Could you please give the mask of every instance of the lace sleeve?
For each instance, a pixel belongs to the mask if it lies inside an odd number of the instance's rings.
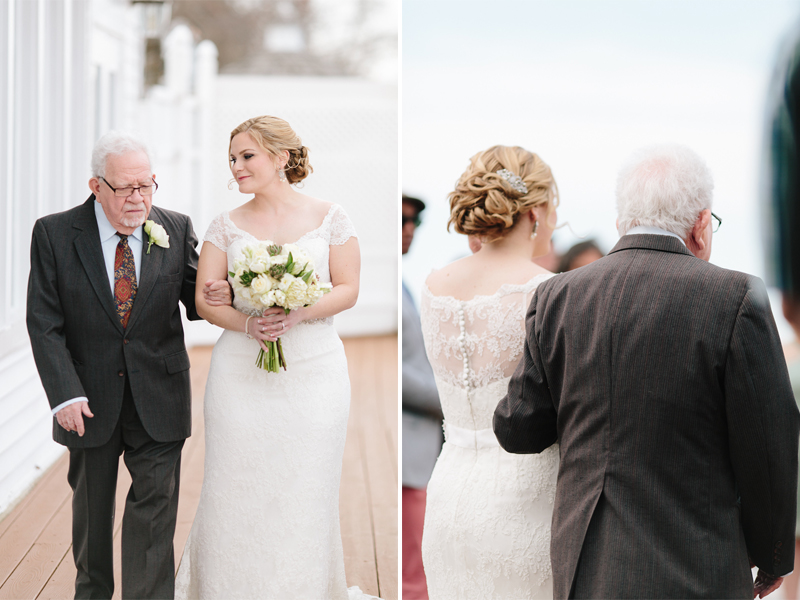
[[[212,221],[205,235],[204,240],[210,242],[224,252],[227,252],[228,242],[228,237],[226,233],[226,229],[224,219],[224,214],[220,214]]]
[[[330,232],[330,245],[343,245],[352,237],[357,237],[355,229],[352,223],[344,210],[341,206],[337,205],[332,216]]]

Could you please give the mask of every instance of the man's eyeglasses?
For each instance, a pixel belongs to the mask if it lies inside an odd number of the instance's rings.
[[[409,223],[413,223],[415,227],[419,227],[421,224],[421,220],[418,215],[413,217],[402,215],[402,226],[405,227]]]
[[[712,223],[712,232],[715,233],[718,231],[722,223],[722,222],[721,218],[720,218],[712,212],[711,211]]]
[[[154,194],[158,188],[157,184],[154,179],[152,185],[148,185],[135,187],[115,188],[108,183],[102,176],[101,178],[115,194],[118,197],[130,197],[137,189],[141,196],[150,196]]]

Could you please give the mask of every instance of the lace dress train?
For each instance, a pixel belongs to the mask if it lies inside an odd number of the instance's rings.
[[[492,417],[524,349],[526,310],[535,287],[550,275],[541,275],[522,285],[505,285],[494,294],[463,301],[450,297],[432,295],[426,286],[422,292],[421,317],[425,345],[435,376],[445,418],[445,442],[427,488],[427,501],[422,546],[423,559],[430,600],[509,599],[552,598],[552,576],[549,551],[551,522],[558,467],[557,444],[538,455],[514,455],[503,451],[492,432]]]
[[[340,479],[350,400],[350,386],[344,349],[330,318],[298,323],[281,338],[288,370],[271,374],[254,366],[259,344],[242,333],[225,330],[214,348],[204,400],[205,432],[205,472],[200,501],[176,580],[176,599],[331,599],[365,598],[356,587],[347,591],[338,512]],[[333,205],[321,226],[295,242],[310,254],[323,281],[329,282],[329,246],[346,242],[355,232],[341,207]],[[243,246],[256,240],[251,235],[237,228],[226,213],[214,219],[205,239],[228,253],[229,269]],[[238,310],[254,315],[255,310],[240,297],[233,302]]]

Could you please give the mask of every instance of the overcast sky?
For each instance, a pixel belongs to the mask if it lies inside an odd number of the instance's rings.
[[[798,22],[800,2],[771,0],[608,0],[494,1],[490,3],[467,0],[404,0],[402,39],[402,173],[404,190],[427,201],[424,222],[403,265],[405,279],[415,294],[430,271],[468,252],[463,236],[445,233],[449,209],[445,198],[473,154],[494,144],[520,145],[540,155],[551,166],[561,194],[559,221],[569,225],[555,233],[556,248],[563,252],[583,236],[596,238],[606,252],[616,243],[614,188],[618,169],[634,149],[653,143],[673,141],[687,144],[705,158],[715,179],[714,210],[724,221],[714,239],[712,263],[764,277],[763,250],[759,232],[759,188],[767,92],[781,43]]]

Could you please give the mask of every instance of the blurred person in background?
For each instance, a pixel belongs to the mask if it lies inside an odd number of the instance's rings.
[[[523,353],[526,309],[537,286],[554,275],[534,262],[534,258],[548,253],[556,221],[557,189],[551,170],[540,157],[521,147],[494,146],[473,156],[450,196],[450,224],[458,233],[481,239],[481,250],[451,263],[430,275],[422,291],[421,308],[422,331],[445,416],[445,442],[429,484],[422,549],[430,599],[508,599],[551,598],[550,530],[558,464],[558,448],[536,456],[511,455],[501,448],[491,429],[493,410],[506,391],[508,382]]]
[[[594,240],[590,239],[574,245],[560,258],[556,272],[562,273],[576,269],[589,264],[603,257],[604,255]]]
[[[798,160],[798,142],[800,134],[800,41],[796,31],[775,73],[770,108],[771,128],[768,132],[767,190],[769,196],[766,209],[770,216],[767,224],[766,237],[774,282],[781,289],[783,314],[794,330],[796,339],[786,345],[785,351],[788,369],[795,400],[800,405],[800,300],[800,164]],[[797,599],[800,573],[795,563],[794,571],[785,578],[784,592],[787,599]],[[797,518],[795,533],[795,558],[800,552],[800,518]],[[800,484],[797,495],[800,501]]]
[[[426,499],[426,488],[443,443],[442,426],[442,413],[433,373],[425,353],[419,315],[411,295],[404,282],[402,288],[403,330],[402,395],[402,434],[403,438],[402,467],[402,597],[407,600],[428,600],[428,595],[425,574],[422,561],[421,548]],[[402,254],[406,254],[409,250],[425,204],[420,199],[402,195]]]

